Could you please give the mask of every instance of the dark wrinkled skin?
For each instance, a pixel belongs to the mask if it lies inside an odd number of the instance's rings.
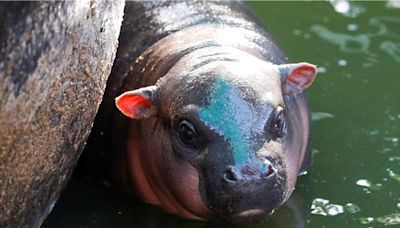
[[[298,173],[308,165],[309,160],[307,152],[309,129],[309,115],[304,94],[283,94],[281,82],[276,69],[270,66],[286,63],[287,59],[255,21],[242,3],[232,2],[168,2],[164,3],[144,2],[129,2],[126,7],[117,56],[102,105],[98,114],[82,163],[98,164],[98,169],[83,171],[105,176],[129,194],[135,192],[148,203],[158,204],[166,210],[190,218],[239,222],[257,222],[263,220],[285,201],[293,191]],[[235,157],[233,140],[217,130],[205,118],[201,118],[201,111],[213,104],[213,93],[220,80],[225,81],[234,102],[220,118],[245,119],[236,131],[240,132],[247,147],[247,158],[239,162]],[[157,84],[153,102],[157,114],[141,120],[130,120],[123,116],[114,108],[114,98],[123,92]],[[181,120],[189,120],[200,134],[201,142],[196,149],[186,147],[180,140],[178,132]],[[272,129],[274,116],[280,108],[284,109],[285,128],[282,136],[277,136]],[[267,90],[273,94],[273,98],[265,98]]]

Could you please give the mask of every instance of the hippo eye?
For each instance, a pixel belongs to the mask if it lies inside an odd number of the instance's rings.
[[[177,128],[177,130],[179,137],[180,141],[185,145],[192,147],[197,148],[198,144],[198,139],[196,131],[193,125],[189,122],[185,120],[182,120],[179,124]]]
[[[278,107],[276,110],[274,119],[272,132],[274,137],[278,138],[283,137],[285,124],[285,121],[283,109],[282,107]]]

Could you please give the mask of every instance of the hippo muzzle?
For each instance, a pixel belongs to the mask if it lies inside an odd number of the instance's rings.
[[[280,155],[281,151],[266,151],[263,146],[257,151],[264,150],[261,152],[251,151],[248,159],[241,163],[236,162],[232,155],[234,153],[229,145],[224,145],[218,150],[214,150],[212,145],[209,149],[209,157],[201,164],[205,166],[201,170],[200,182],[202,197],[206,202],[207,207],[213,214],[222,220],[238,223],[255,223],[263,220],[282,204],[290,192],[287,183],[287,175],[284,159]],[[222,154],[228,155],[232,158],[221,158]],[[214,157],[210,154],[214,152],[218,155]],[[216,165],[212,160],[220,161]],[[227,148],[228,151],[224,151],[221,148]],[[256,154],[264,154],[261,156]]]
[[[272,164],[262,165],[254,167],[254,164],[248,164],[240,166],[230,166],[222,173],[219,186],[215,181],[205,180],[213,183],[206,186],[207,190],[206,197],[208,200],[208,208],[211,208],[212,212],[223,220],[232,221],[236,223],[247,222],[255,223],[264,219],[269,215],[273,213],[274,209],[281,205],[284,201],[286,192],[285,173],[283,172],[278,173],[277,169],[274,168]]]

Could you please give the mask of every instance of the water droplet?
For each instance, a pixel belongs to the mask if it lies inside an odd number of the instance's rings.
[[[400,175],[396,173],[389,169],[386,170],[389,172],[389,176],[393,179],[400,182]]]
[[[346,211],[353,214],[359,212],[360,210],[359,206],[355,204],[351,203],[347,203],[345,206]]]
[[[275,209],[274,209],[267,215],[272,215],[275,211]]]
[[[369,224],[373,222],[374,220],[374,218],[372,217],[361,217],[363,218],[359,218],[360,223],[363,224]]]
[[[384,139],[385,141],[389,141],[393,143],[398,143],[399,142],[399,138],[395,137],[385,137]]]
[[[350,10],[350,5],[348,1],[346,0],[342,0],[334,1],[332,0],[330,1],[331,3],[334,7],[336,12],[344,14],[349,12]]]
[[[384,148],[382,151],[382,153],[387,153],[393,151],[393,149],[391,148]]]
[[[373,136],[374,135],[378,135],[379,134],[379,130],[377,129],[373,129],[369,131],[369,135]]]
[[[356,24],[349,24],[348,26],[347,24],[347,29],[350,31],[356,31],[358,29],[358,25]]]
[[[327,72],[327,68],[326,68],[322,66],[318,66],[317,69],[318,73],[326,73]]]
[[[337,62],[339,66],[346,66],[347,65],[347,61],[343,59],[339,59],[341,60],[337,60],[339,61]]]
[[[368,193],[371,193],[366,191],[368,190],[372,190],[373,191],[380,190],[382,188],[382,184],[378,183],[375,184],[368,180],[364,179],[361,179],[357,181],[356,184],[363,187],[364,187],[368,188],[363,190]]]
[[[371,185],[369,181],[364,179],[361,179],[357,181],[356,184],[360,186],[368,187],[372,186]]]
[[[302,33],[302,31],[298,29],[294,29],[296,30],[293,30],[293,35],[300,36]]]
[[[400,156],[392,156],[394,157],[389,157],[389,161],[393,162],[394,161],[400,161]]]
[[[312,112],[312,121],[317,121],[325,119],[333,118],[336,117],[332,114],[324,112]]]
[[[347,17],[356,17],[362,13],[365,12],[366,9],[360,6],[358,6],[348,0],[329,0],[330,3],[334,8],[336,12],[341,14]]]
[[[314,214],[326,216],[335,216],[344,212],[343,206],[335,204],[330,204],[328,200],[320,198],[315,198],[312,203],[311,208],[311,214]]]
[[[312,158],[314,158],[315,155],[321,152],[317,149],[314,149],[314,147],[311,151]]]
[[[298,176],[303,176],[308,174],[308,171],[306,170],[304,171],[299,173]]]
[[[370,192],[368,188],[363,188],[363,190],[366,194],[370,194],[371,192],[371,190]]]

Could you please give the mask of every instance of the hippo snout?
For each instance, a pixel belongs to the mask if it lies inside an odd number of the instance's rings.
[[[240,167],[234,166],[229,166],[223,174],[223,178],[222,179],[224,184],[233,187],[237,187],[244,184],[249,184],[253,182],[256,183],[260,183],[268,181],[268,179],[272,178],[275,174],[276,170],[273,166],[269,161],[265,161],[260,167],[255,167],[250,165],[238,166]]]
[[[257,161],[253,160],[245,164],[237,165],[229,165],[221,173],[220,184],[221,182],[221,194],[219,194],[218,204],[214,204],[212,208],[216,214],[227,220],[240,223],[244,221],[249,222],[257,222],[266,218],[278,206],[282,203],[283,199],[282,191],[283,187],[279,177],[280,175],[276,168],[267,160],[261,161],[257,159]]]

